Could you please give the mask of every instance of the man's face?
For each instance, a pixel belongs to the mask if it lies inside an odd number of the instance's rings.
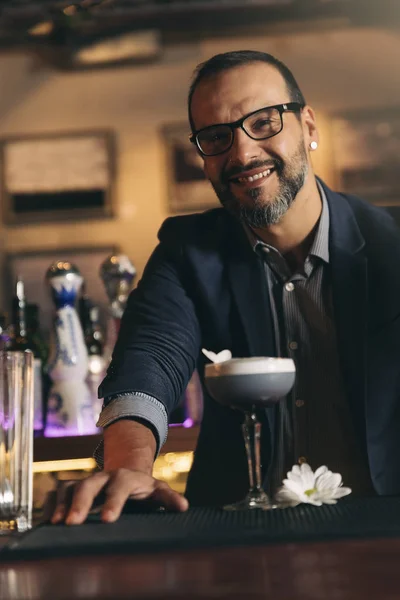
[[[253,140],[240,128],[235,129],[233,146],[223,154],[204,158],[204,170],[223,206],[254,229],[278,223],[290,207],[306,181],[309,165],[305,134],[310,114],[302,115],[300,121],[296,113],[283,113],[283,129],[278,135],[265,140]],[[245,115],[260,108],[291,102],[284,79],[275,68],[265,63],[257,62],[242,66],[236,67],[204,80],[197,87],[192,98],[191,113],[196,130],[211,125],[236,121]]]

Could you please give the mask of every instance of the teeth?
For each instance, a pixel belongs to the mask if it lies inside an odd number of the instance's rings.
[[[240,182],[252,182],[262,178],[268,177],[270,175],[271,171],[269,168],[268,170],[264,171],[253,176],[246,177],[242,177],[238,178],[239,183]]]

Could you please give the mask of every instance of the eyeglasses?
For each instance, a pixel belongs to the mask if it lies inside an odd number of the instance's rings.
[[[246,115],[235,122],[212,125],[201,129],[193,133],[190,137],[190,142],[196,144],[200,152],[204,156],[215,156],[224,153],[230,149],[234,140],[234,129],[241,128],[251,139],[258,140],[263,140],[274,136],[281,132],[283,128],[283,123],[282,114],[285,112],[300,112],[304,105],[297,102],[291,102],[289,103],[261,108]]]

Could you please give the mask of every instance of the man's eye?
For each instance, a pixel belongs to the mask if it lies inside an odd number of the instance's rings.
[[[219,132],[221,133],[215,133],[212,137],[212,141],[219,141],[227,139],[228,136],[229,138],[229,134]]]
[[[229,133],[223,130],[221,132],[221,130],[219,131],[214,131],[210,133],[210,135],[211,139],[215,140],[219,140],[224,139],[228,136],[229,136]]]
[[[204,134],[203,133],[202,140],[203,142],[212,143],[217,143],[225,141],[229,138],[229,132],[221,131],[211,131]]]
[[[255,129],[259,129],[266,128],[271,126],[272,120],[270,119],[265,118],[263,119],[259,119],[253,124],[253,128]]]

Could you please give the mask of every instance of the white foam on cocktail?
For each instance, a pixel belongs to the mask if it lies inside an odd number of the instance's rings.
[[[250,375],[272,373],[290,373],[295,372],[295,366],[293,360],[289,358],[263,357],[250,357],[246,358],[235,358],[222,362],[206,365],[205,370],[206,377],[212,377],[234,375]]]

